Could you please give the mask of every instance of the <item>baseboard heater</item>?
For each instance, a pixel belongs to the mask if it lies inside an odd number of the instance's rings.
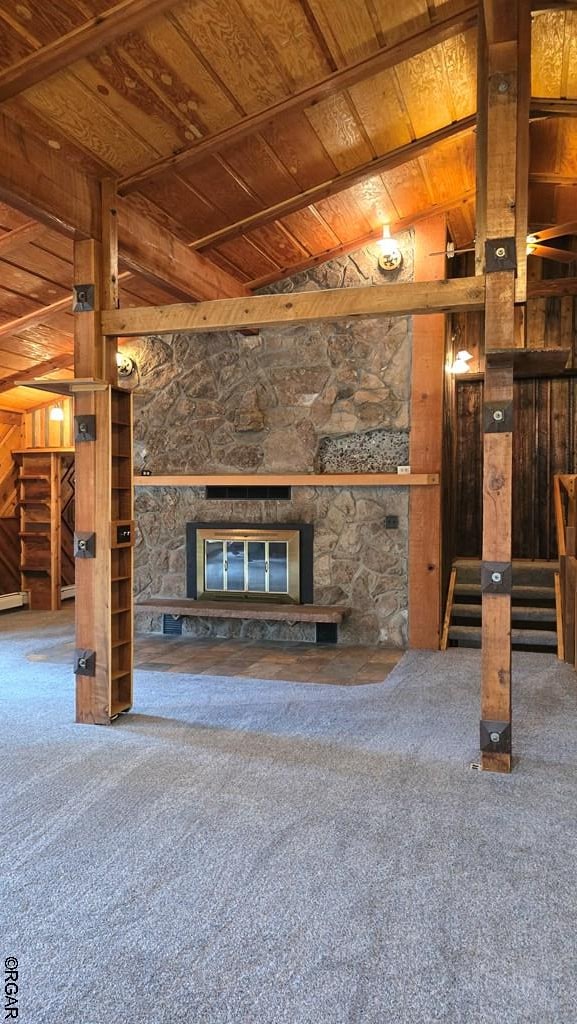
[[[16,592],[11,594],[0,595],[0,611],[8,610],[20,607],[24,607],[28,605],[28,592]],[[61,587],[61,596],[62,600],[67,600],[75,597],[75,584]]]

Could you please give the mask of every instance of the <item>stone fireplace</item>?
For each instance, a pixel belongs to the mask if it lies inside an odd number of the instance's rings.
[[[351,609],[339,630],[339,643],[376,643],[404,647],[407,635],[408,487],[392,487],[318,486],[303,483],[291,487],[291,474],[392,472],[408,462],[411,340],[411,318],[391,319],[363,319],[261,330],[257,336],[228,333],[141,339],[131,350],[140,368],[141,386],[135,393],[135,470],[159,474],[213,474],[219,478],[244,475],[274,474],[277,481],[286,474],[287,496],[283,499],[263,487],[240,496],[236,487],[218,498],[211,487],[198,486],[137,488],[136,597],[159,595],[214,600],[298,600],[291,588],[271,587],[271,567],[284,564],[276,532],[302,526],[311,530],[310,582],[303,592],[301,561],[299,602],[326,606],[341,605]],[[370,246],[275,285],[273,290],[285,292],[383,283],[374,247]],[[184,630],[192,635],[315,641],[312,624],[194,617],[184,620]],[[214,531],[201,539],[205,546],[201,566],[187,551],[187,530],[193,525]],[[403,268],[391,280],[412,279],[412,234],[402,236]],[[161,617],[142,609],[136,618],[138,630],[160,630]],[[206,544],[210,544],[210,587],[207,582]],[[244,531],[241,536],[227,536],[230,527]]]

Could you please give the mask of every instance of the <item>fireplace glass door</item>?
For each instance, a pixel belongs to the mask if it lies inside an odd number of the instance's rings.
[[[201,536],[197,538],[198,575],[202,594],[207,599],[226,596],[232,597],[236,596],[285,601],[298,601],[299,561],[298,534],[296,538],[293,531],[278,531],[272,536],[266,536],[264,531],[256,529],[237,536],[225,535],[225,531],[200,531]]]

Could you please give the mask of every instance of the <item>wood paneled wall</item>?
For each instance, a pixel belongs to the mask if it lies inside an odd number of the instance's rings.
[[[513,459],[513,558],[557,558],[552,495],[553,474],[577,472],[577,376],[551,379],[529,379],[516,381],[514,386],[515,420]],[[483,381],[459,380],[456,390],[456,513],[455,518],[456,556],[480,558],[482,526],[482,425]]]
[[[0,411],[0,594],[13,593],[20,590],[18,522],[15,512],[17,493],[17,470],[12,457],[12,450],[22,446],[24,433],[23,415],[16,413]]]
[[[31,410],[25,414],[25,448],[39,448],[52,447],[57,448],[73,446],[73,401],[69,398],[63,398],[62,400]],[[64,421],[55,421],[50,419],[50,412],[56,405],[60,405],[64,414]]]

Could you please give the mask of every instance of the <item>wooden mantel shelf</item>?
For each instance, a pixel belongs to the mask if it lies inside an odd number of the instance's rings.
[[[219,475],[213,474],[152,476],[134,476],[134,486],[155,487],[204,486],[250,486],[352,486],[356,487],[383,486],[422,486],[439,485],[439,473],[417,474],[376,473],[356,474],[352,473],[332,474],[262,474],[237,474]]]

